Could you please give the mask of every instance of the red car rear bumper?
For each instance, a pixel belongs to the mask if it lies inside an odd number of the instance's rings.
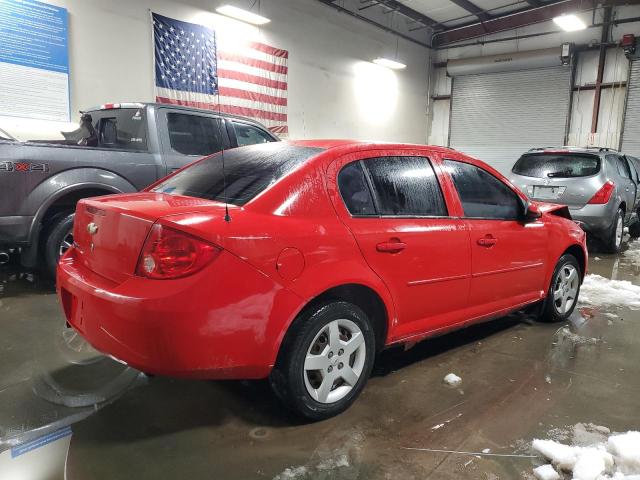
[[[240,378],[262,378],[268,375],[275,360],[283,332],[302,304],[302,299],[233,255],[224,252],[208,267],[192,276],[173,280],[151,280],[134,276],[118,284],[98,275],[82,265],[72,248],[60,261],[57,277],[58,293],[67,321],[96,349],[147,373],[170,376],[217,379]]]

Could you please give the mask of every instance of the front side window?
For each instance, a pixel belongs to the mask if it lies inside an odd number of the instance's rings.
[[[450,160],[445,160],[445,167],[451,176],[462,203],[465,217],[472,218],[501,219],[517,219],[521,211],[521,203],[519,198],[507,185],[483,169],[467,163]]]
[[[349,164],[342,169],[338,176],[338,185],[340,193],[345,204],[350,213],[357,216],[366,215],[377,215],[370,189],[360,162],[358,161]]]
[[[370,177],[377,201],[380,215],[395,216],[447,216],[447,211],[442,193],[435,173],[428,159],[423,157],[381,157],[364,160],[362,164]]]
[[[238,147],[243,146],[269,142],[273,142],[275,140],[265,132],[253,126],[233,121],[233,124],[236,135]]]
[[[182,155],[205,156],[222,150],[223,145],[222,136],[222,128],[220,119],[213,117],[171,112],[167,114],[168,131],[171,148]]]

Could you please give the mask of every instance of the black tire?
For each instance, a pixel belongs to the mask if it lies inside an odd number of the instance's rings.
[[[333,301],[321,304],[305,311],[295,320],[286,336],[276,363],[270,377],[270,384],[277,397],[283,401],[285,405],[298,414],[313,421],[329,418],[343,412],[353,403],[364,387],[371,373],[375,356],[375,334],[365,313],[358,307],[350,303],[341,301]],[[323,403],[313,398],[307,389],[306,383],[305,358],[315,339],[332,321],[345,319],[354,323],[363,334],[365,350],[362,371],[358,379],[345,396],[332,403]],[[332,391],[338,389],[341,379],[332,384]],[[327,350],[332,348],[327,344]]]
[[[547,322],[561,322],[567,320],[574,310],[576,306],[579,295],[582,278],[582,272],[578,261],[572,254],[565,254],[559,260],[554,270],[549,288],[545,299],[540,310],[539,320]],[[561,277],[563,271],[570,271],[571,266],[577,274],[576,291],[572,301],[572,305],[567,310],[561,309],[562,301],[554,299],[554,292],[557,290],[558,282],[562,282]]]
[[[629,226],[629,234],[631,238],[639,238],[640,236],[640,210],[637,215],[638,217],[634,223]]]
[[[72,234],[74,217],[74,213],[66,213],[54,218],[46,232],[46,237],[44,240],[44,249],[43,253],[46,272],[44,273],[55,279],[57,264],[61,255],[61,250],[63,247],[63,242],[68,239],[68,235]]]
[[[609,253],[614,253],[614,254],[619,252],[622,244],[622,239],[624,235],[624,228],[623,228],[623,233],[619,240],[616,233],[616,228],[619,221],[622,220],[623,227],[624,227],[624,213],[622,209],[618,209],[613,219],[612,224],[610,228],[606,233],[602,241],[603,248],[604,252]]]

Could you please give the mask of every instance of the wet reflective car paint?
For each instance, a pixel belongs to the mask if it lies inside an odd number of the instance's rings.
[[[231,221],[224,221],[224,204],[194,198],[147,192],[80,201],[75,229],[78,245],[64,256],[58,268],[58,291],[67,319],[94,347],[148,373],[201,378],[262,378],[269,374],[288,328],[300,311],[323,292],[340,285],[359,284],[377,293],[387,313],[386,345],[415,340],[474,322],[494,318],[544,298],[557,260],[572,245],[581,249],[586,259],[585,235],[575,223],[552,213],[558,207],[540,204],[543,216],[531,222],[465,219],[453,182],[441,163],[445,158],[475,164],[510,185],[498,172],[474,159],[445,148],[395,144],[374,144],[343,141],[291,142],[295,145],[324,149],[241,207],[229,205]],[[354,160],[384,156],[425,156],[432,162],[449,213],[445,218],[353,218],[346,209],[336,185],[339,168]],[[192,276],[171,280],[152,280],[134,275],[145,234],[154,222],[185,232],[221,247],[222,252],[212,263]],[[380,252],[376,245],[391,241],[406,243],[406,249],[399,252]],[[489,249],[478,244],[476,240],[489,234],[498,238],[498,243]],[[99,228],[91,240],[83,232],[92,221]],[[511,186],[524,203],[526,197]]]

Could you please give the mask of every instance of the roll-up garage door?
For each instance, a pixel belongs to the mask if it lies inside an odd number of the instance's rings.
[[[627,103],[625,111],[623,138],[622,139],[622,152],[627,153],[633,156],[640,157],[640,60],[636,60],[631,63],[631,67],[629,77]]]
[[[532,147],[563,145],[570,98],[570,67],[558,66],[538,69],[456,76],[453,81],[450,135],[450,146],[458,150],[476,157],[490,164],[503,173],[508,173],[521,154]]]

